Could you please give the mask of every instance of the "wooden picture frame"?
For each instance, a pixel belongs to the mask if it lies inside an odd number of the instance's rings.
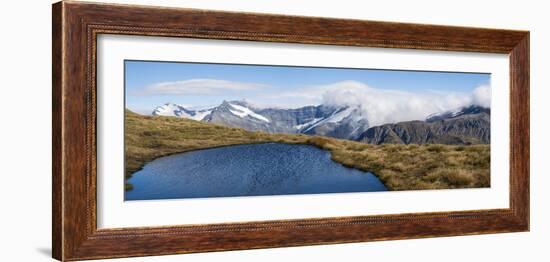
[[[53,44],[52,48],[53,76],[52,84],[53,118],[53,169],[53,231],[52,235],[53,257],[61,261],[246,249],[433,237],[529,231],[529,31],[521,31],[321,18],[211,11],[189,9],[105,4],[66,1],[53,4]],[[287,220],[258,222],[189,225],[137,228],[97,229],[96,202],[96,43],[98,34],[110,34],[179,37],[353,46],[475,52],[509,54],[510,63],[510,207],[505,209],[364,216]]]

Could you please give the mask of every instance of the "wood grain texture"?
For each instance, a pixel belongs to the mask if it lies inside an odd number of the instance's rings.
[[[446,236],[525,231],[529,229],[529,32],[519,31],[381,22],[210,11],[201,10],[71,2],[60,2],[53,5],[53,79],[52,84],[53,170],[53,257],[62,261],[91,259],[259,248]],[[489,210],[327,218],[238,223],[189,225],[143,228],[97,229],[96,200],[96,45],[98,34],[117,34],[257,41],[433,50],[502,53],[510,55],[511,114],[510,208]]]
[[[62,178],[62,169],[61,165],[62,161],[62,126],[62,114],[61,103],[62,97],[61,93],[62,89],[61,81],[62,69],[62,37],[61,27],[62,29],[61,5],[54,5],[52,9],[52,70],[52,160],[52,204],[52,257],[61,257],[62,251],[62,225],[63,221],[62,206],[63,201]]]
[[[529,225],[529,212],[530,208],[529,199],[529,182],[530,184],[529,174],[530,119],[529,98],[530,73],[529,40],[529,32],[525,36],[510,53],[510,102],[511,106],[510,111],[510,129],[511,135],[510,147],[511,201],[511,208],[516,211],[516,216],[521,219],[528,229]]]

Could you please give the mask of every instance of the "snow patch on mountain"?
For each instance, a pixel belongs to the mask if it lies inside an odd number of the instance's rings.
[[[354,109],[355,108],[348,107],[343,110],[340,110],[336,112],[330,117],[327,120],[327,122],[333,123],[337,123],[341,121],[350,115]]]
[[[353,108],[347,107],[343,109],[336,110],[329,116],[315,123],[303,131],[306,132],[320,125],[327,123],[337,123],[341,121],[350,115],[353,110]]]
[[[438,121],[440,120],[459,117],[463,115],[477,114],[482,113],[490,113],[490,109],[488,108],[483,107],[475,105],[469,105],[471,106],[462,107],[452,110],[445,111],[432,114],[431,114],[427,117],[426,117],[425,121],[430,122]]]
[[[432,119],[444,117],[444,118],[448,118],[455,117],[461,114],[463,107],[452,110],[434,113],[427,116],[426,119],[428,121]]]
[[[177,116],[175,112],[180,111],[180,106],[175,104],[167,103],[166,104],[159,106],[158,106],[154,109],[152,114],[154,115],[167,116]]]
[[[256,119],[266,122],[270,123],[270,120],[263,116],[254,112],[248,108],[246,107],[230,103],[229,105],[235,110],[228,109],[233,114],[238,116],[242,118],[249,116]]]
[[[324,118],[314,118],[314,119],[308,122],[302,124],[296,125],[294,127],[295,129],[300,130],[304,128],[314,124],[323,119]]]
[[[192,116],[192,119],[199,121],[203,120],[204,118],[212,112],[212,109],[208,109],[210,110],[206,110],[196,111],[194,116]]]

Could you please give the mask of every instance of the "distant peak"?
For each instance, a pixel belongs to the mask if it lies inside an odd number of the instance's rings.
[[[425,121],[430,122],[437,121],[452,118],[459,117],[464,115],[468,115],[484,113],[490,114],[490,108],[483,107],[478,105],[472,105],[465,106],[457,108],[453,110],[449,110],[432,114],[427,117]]]
[[[246,100],[242,99],[243,100],[229,100],[231,101],[223,100],[223,101],[221,105],[230,105],[230,104],[242,106],[247,107],[251,107],[251,103],[250,105]]]

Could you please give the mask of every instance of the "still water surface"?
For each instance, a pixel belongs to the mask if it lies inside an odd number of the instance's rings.
[[[275,195],[386,191],[386,188],[377,177],[370,173],[346,167],[330,159],[330,153],[310,145],[296,145],[277,143],[267,143],[230,146],[182,153],[160,158],[149,163],[141,170],[136,173],[127,181],[133,185],[133,190],[125,192],[125,200],[171,199],[217,197]]]

